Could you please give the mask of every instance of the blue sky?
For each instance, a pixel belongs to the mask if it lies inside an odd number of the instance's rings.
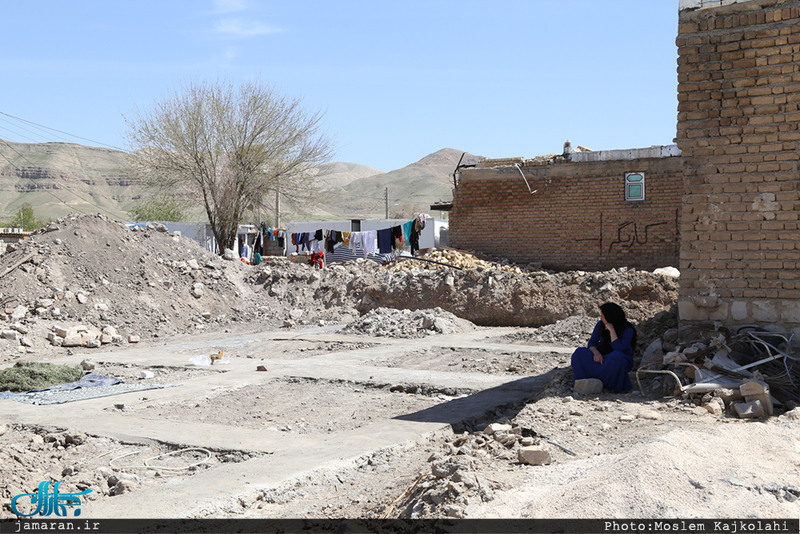
[[[126,149],[124,117],[132,117],[136,107],[145,108],[191,80],[241,81],[257,78],[289,97],[300,97],[310,111],[324,110],[324,128],[338,146],[334,160],[359,163],[387,171],[408,165],[445,146],[488,157],[528,157],[561,151],[565,139],[595,150],[631,148],[673,143],[677,114],[677,36],[678,0],[582,0],[402,1],[134,0],[1,0],[0,39],[0,138],[21,142],[69,141],[87,145],[103,144]],[[8,115],[69,134],[40,129]]]

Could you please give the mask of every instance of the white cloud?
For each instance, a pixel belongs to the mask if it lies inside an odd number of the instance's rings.
[[[270,34],[280,32],[280,29],[268,26],[257,21],[248,20],[236,18],[227,18],[218,21],[215,27],[215,32],[230,35],[236,37],[249,37]]]

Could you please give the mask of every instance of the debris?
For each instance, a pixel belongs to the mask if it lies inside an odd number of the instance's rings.
[[[268,369],[266,365],[258,365],[256,369],[256,371],[262,372],[264,371],[268,371]]]
[[[551,457],[549,452],[541,446],[533,446],[521,447],[518,452],[519,462],[531,465],[547,465],[551,463]]]
[[[769,386],[763,382],[755,380],[751,380],[742,384],[739,388],[740,392],[747,402],[750,402],[758,400],[765,411],[766,415],[773,415],[773,405],[772,398],[770,394]]]
[[[739,417],[744,419],[755,418],[763,418],[765,415],[765,411],[759,399],[745,403],[734,403],[733,406]]]

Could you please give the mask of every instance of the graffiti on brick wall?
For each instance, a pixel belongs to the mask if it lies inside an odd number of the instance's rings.
[[[608,251],[612,252],[615,246],[619,245],[623,248],[629,249],[636,245],[643,245],[648,243],[650,229],[654,227],[668,224],[668,221],[653,223],[642,225],[634,221],[626,221],[619,224],[617,228],[617,237],[610,244]]]
[[[646,245],[652,236],[651,229],[658,226],[669,225],[670,221],[662,221],[646,224],[629,220],[618,224],[616,228],[616,236],[609,243],[609,239],[605,237],[604,228],[604,213],[600,211],[599,215],[600,219],[597,227],[598,237],[587,237],[576,240],[580,242],[594,242],[599,246],[601,258],[606,253],[612,253],[615,247],[619,246],[620,248],[629,250],[637,245]],[[679,213],[676,209],[676,220],[673,222],[677,230]]]

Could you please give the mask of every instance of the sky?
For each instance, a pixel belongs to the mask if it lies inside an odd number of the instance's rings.
[[[565,140],[597,151],[672,144],[677,131],[677,48],[678,0],[377,0],[367,1],[345,0],[0,0],[0,138],[18,142],[69,142],[128,150],[126,121],[192,82],[243,82],[257,80],[287,97],[300,98],[308,112],[323,112],[322,128],[337,148],[332,161],[357,163],[385,171],[401,168],[445,147],[491,158],[530,157],[562,151]]]

